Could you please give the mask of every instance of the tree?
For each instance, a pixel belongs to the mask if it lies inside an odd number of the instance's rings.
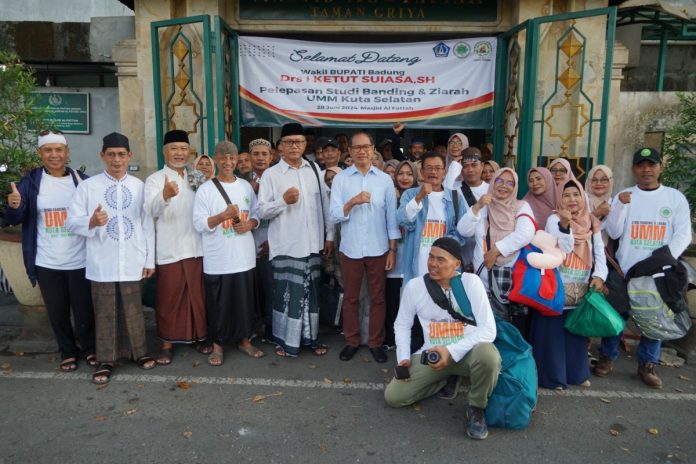
[[[15,53],[0,50],[0,209],[4,209],[7,194],[10,190],[9,183],[20,179],[27,171],[41,165],[40,160],[37,155],[37,129],[49,128],[46,119],[46,109],[35,108],[36,96],[32,94],[36,87],[36,81],[33,70],[21,62]]]
[[[692,216],[692,228],[694,227],[696,216],[696,93],[679,93],[680,107],[679,120],[666,134],[664,145],[664,171],[662,177],[662,182],[683,192],[689,203]]]

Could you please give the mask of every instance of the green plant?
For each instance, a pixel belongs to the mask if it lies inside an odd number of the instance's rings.
[[[678,122],[666,133],[663,152],[664,156],[664,171],[662,175],[662,182],[683,192],[689,203],[692,216],[692,229],[696,223],[696,93],[679,93],[678,97],[680,101],[679,116]]]
[[[18,180],[29,170],[41,165],[40,160],[37,155],[37,128],[47,128],[46,115],[46,110],[34,106],[36,98],[32,93],[36,88],[36,81],[33,70],[22,63],[14,53],[0,50],[0,207],[5,207],[6,195],[10,190],[9,183]]]

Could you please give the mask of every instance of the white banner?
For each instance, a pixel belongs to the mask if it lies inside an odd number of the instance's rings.
[[[496,39],[488,37],[411,43],[373,44],[324,43],[247,36],[239,38],[239,65],[242,126],[277,126],[293,120],[305,125],[358,126],[390,126],[396,122],[405,122],[411,127],[450,128],[491,128],[495,69]]]

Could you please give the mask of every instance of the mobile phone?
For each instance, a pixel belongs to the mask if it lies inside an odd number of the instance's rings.
[[[394,368],[394,374],[396,379],[404,380],[410,378],[410,372],[408,367],[399,365]]]

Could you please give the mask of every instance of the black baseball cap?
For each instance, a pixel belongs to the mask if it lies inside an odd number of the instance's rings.
[[[336,148],[340,148],[338,143],[335,139],[331,138],[325,138],[327,139],[323,140],[320,146],[322,150],[328,146],[332,146]]]
[[[633,156],[633,166],[645,160],[647,160],[657,164],[657,163],[661,163],[661,156],[659,152],[655,149],[645,147],[647,148],[642,148],[635,152]]]

